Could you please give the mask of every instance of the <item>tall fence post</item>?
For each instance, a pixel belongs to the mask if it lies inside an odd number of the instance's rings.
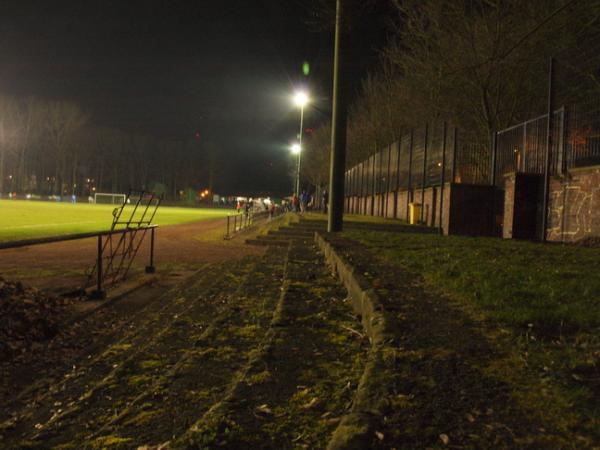
[[[406,208],[406,222],[409,222],[409,205],[412,200],[413,195],[412,188],[412,161],[413,153],[414,133],[414,129],[411,129],[410,136],[409,156],[408,173],[407,195]]]
[[[386,217],[388,216],[389,202],[390,190],[391,186],[390,179],[391,153],[392,145],[388,145],[387,171],[386,182],[386,191],[383,212],[383,216]]]
[[[375,214],[375,203],[377,180],[376,161],[376,157],[374,153],[371,158],[372,159],[371,182],[371,206],[369,215],[374,216]],[[377,142],[376,145],[377,148]]]
[[[428,126],[426,123],[425,130],[424,146],[423,163],[422,181],[421,188],[421,199],[420,218],[420,222],[423,223],[424,213],[425,186],[427,165],[428,135],[429,131]]]
[[[98,235],[97,244],[97,269],[96,273],[97,277],[97,282],[96,291],[92,295],[93,298],[103,298],[105,293],[102,288],[103,280],[103,256],[102,235]]]
[[[393,214],[393,218],[396,219],[398,218],[398,202],[400,183],[400,166],[402,143],[402,134],[400,131],[399,135],[397,147],[396,175],[396,181],[394,197]]]
[[[155,227],[151,228],[150,250],[150,258],[149,265],[145,267],[145,272],[148,273],[155,273],[154,258],[155,236]]]
[[[444,194],[445,180],[446,158],[446,151],[447,129],[447,122],[443,122],[443,133],[442,156],[441,176],[440,199],[440,203],[439,226],[439,231],[442,236],[444,233],[443,223],[444,211]]]
[[[452,169],[452,178],[451,182],[454,183],[456,182],[456,164],[458,149],[458,130],[456,126],[454,126],[453,141],[453,147],[452,166],[451,171]]]
[[[490,183],[492,188],[491,211],[491,229],[492,235],[496,235],[497,230],[496,223],[496,183],[497,165],[498,143],[498,132],[494,131],[492,135],[492,143],[491,166]]]
[[[549,200],[549,184],[551,157],[551,152],[553,143],[554,123],[554,116],[553,112],[554,108],[553,88],[554,78],[554,58],[551,57],[549,63],[548,99],[548,116],[547,123],[546,146],[545,163],[543,185],[543,202],[542,209],[541,240],[546,243],[547,237],[548,214]]]
[[[526,170],[525,166],[527,147],[527,122],[524,122],[523,129],[523,150],[521,155],[517,155],[518,161],[517,159],[516,171],[514,172],[525,172]]]
[[[492,132],[491,141],[492,148],[491,157],[491,163],[490,184],[495,187],[496,181],[497,159],[497,154],[498,132]]]

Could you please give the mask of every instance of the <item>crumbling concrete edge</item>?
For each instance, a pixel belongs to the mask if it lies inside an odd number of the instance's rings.
[[[386,411],[389,407],[389,400],[393,387],[392,380],[395,356],[395,350],[392,344],[393,338],[390,332],[390,321],[376,293],[367,280],[342,256],[337,253],[333,247],[320,232],[315,232],[315,243],[323,253],[326,261],[346,288],[355,313],[361,317],[362,326],[371,344],[368,358],[354,397],[353,405],[349,413],[344,416],[335,430],[327,446],[328,450],[337,450],[362,449],[370,447],[377,425],[381,422]]]

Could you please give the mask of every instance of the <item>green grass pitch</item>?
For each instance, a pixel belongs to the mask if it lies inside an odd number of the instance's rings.
[[[112,213],[116,205],[101,205],[80,203],[76,204],[51,202],[11,200],[0,200],[0,242],[28,239],[51,236],[108,230],[112,223]],[[160,206],[152,223],[160,225],[165,225],[194,222],[224,217],[232,211],[221,209],[181,208]],[[129,204],[123,213],[122,218],[130,215],[133,207]],[[139,211],[136,217],[140,216]]]

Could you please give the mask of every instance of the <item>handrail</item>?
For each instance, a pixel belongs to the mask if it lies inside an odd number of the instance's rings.
[[[250,211],[249,213],[241,212],[232,214],[227,216],[226,232],[224,238],[225,239],[231,239],[236,232],[246,229],[255,224],[256,221],[263,218],[272,217],[279,214],[271,215],[270,211]]]
[[[0,242],[0,250],[23,247],[34,245],[53,243],[74,240],[103,236],[114,234],[121,234],[133,230],[134,228],[122,228],[122,229],[83,233],[62,235],[15,241]],[[159,227],[156,224],[137,228],[135,228],[141,230]]]
[[[143,232],[142,240],[149,229],[151,231],[150,254],[149,264],[145,269],[146,273],[154,273],[155,269],[154,264],[155,229],[159,227],[158,224],[140,227],[126,227],[121,229],[74,234],[16,241],[0,243],[0,250],[24,247],[34,245],[54,243],[89,238],[97,238],[97,251],[96,266],[89,275],[90,279],[95,269],[96,272],[96,290],[92,293],[92,297],[97,298],[103,298],[105,294],[103,289],[104,279],[104,269],[103,265],[104,249],[102,238],[105,236],[109,237],[107,241],[111,239],[113,235],[124,234],[131,232],[135,234],[139,231]],[[141,244],[141,239],[134,250],[134,257]],[[126,274],[131,264],[131,260],[125,269],[124,267],[124,274]],[[121,270],[122,260],[118,269]],[[124,243],[122,235],[120,242]]]

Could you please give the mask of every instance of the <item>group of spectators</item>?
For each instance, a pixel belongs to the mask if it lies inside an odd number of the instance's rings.
[[[293,212],[302,213],[315,208],[314,199],[312,195],[307,191],[303,190],[299,197],[296,193],[292,196],[291,203],[291,209]],[[326,189],[323,193],[320,207],[318,209],[323,212],[327,213],[328,198],[328,194]]]
[[[236,204],[236,210],[238,214],[242,212],[246,215],[249,215],[250,212],[265,211],[269,212],[269,217],[273,217],[276,211],[276,204],[272,201],[260,200],[260,199],[256,201],[249,197],[248,201],[242,201],[238,200]]]

